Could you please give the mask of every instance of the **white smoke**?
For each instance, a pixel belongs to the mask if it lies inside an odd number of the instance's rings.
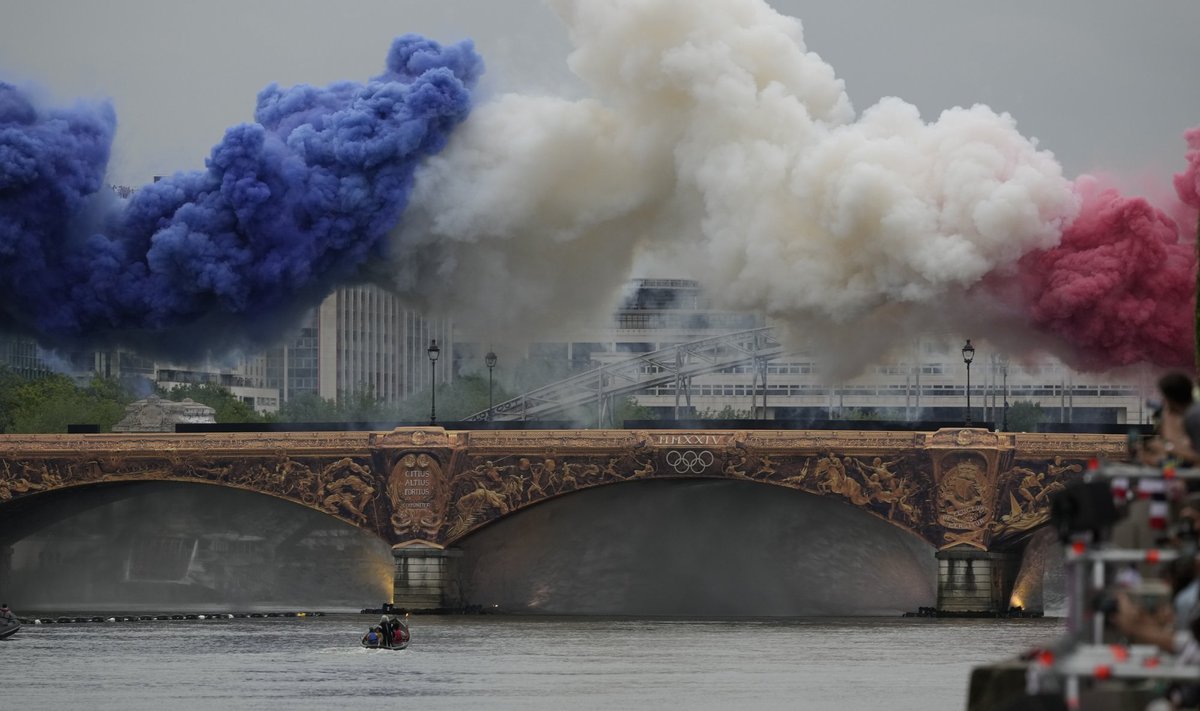
[[[448,147],[419,174],[413,204],[393,239],[393,286],[405,294],[426,296],[485,337],[555,328],[585,313],[605,313],[642,252],[679,267],[679,274],[702,280],[722,307],[766,313],[798,334],[819,330],[844,351],[843,330],[851,327],[873,354],[916,325],[927,330],[980,318],[970,306],[969,289],[991,271],[1011,265],[1028,250],[1053,246],[1079,206],[1054,157],[1017,132],[1014,119],[983,106],[948,109],[934,123],[925,123],[914,106],[890,97],[856,116],[842,82],[821,58],[805,49],[800,21],[780,15],[761,0],[548,0],[567,26],[575,47],[568,64],[593,95],[576,101],[509,94],[476,110]]]

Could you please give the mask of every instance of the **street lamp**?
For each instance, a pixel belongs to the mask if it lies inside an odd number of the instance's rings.
[[[967,339],[965,346],[961,350],[963,359],[967,369],[966,402],[966,426],[970,427],[972,423],[971,415],[970,394],[970,367],[975,353],[975,349],[971,344],[970,339]]]
[[[485,363],[489,371],[489,404],[487,418],[490,422],[493,418],[493,370],[498,360],[497,355],[490,349],[485,356]]]
[[[440,355],[440,349],[437,344],[436,339],[432,339],[427,351],[431,366],[431,407],[430,426],[436,424],[436,363]]]

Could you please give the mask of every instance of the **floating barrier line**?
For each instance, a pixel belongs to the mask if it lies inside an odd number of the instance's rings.
[[[255,613],[203,613],[138,615],[90,616],[64,616],[32,618],[20,617],[16,618],[23,624],[41,625],[46,624],[76,624],[99,623],[170,621],[192,620],[201,621],[239,619],[292,618],[319,617],[324,616],[324,612],[257,612]]]

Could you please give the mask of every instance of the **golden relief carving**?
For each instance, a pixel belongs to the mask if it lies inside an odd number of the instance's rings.
[[[933,432],[769,431],[504,431],[448,432],[435,426],[382,432],[89,435],[0,435],[0,503],[89,483],[143,480],[201,481],[255,491],[295,501],[373,531],[395,546],[417,541],[443,546],[491,521],[548,498],[609,483],[655,478],[700,477],[753,481],[835,498],[916,533],[938,547],[968,545],[985,549],[995,541],[1007,545],[1047,522],[1049,498],[1097,452],[1124,452],[1124,437],[1068,435],[1011,435],[961,428]]]
[[[1071,460],[1056,455],[1051,461],[1025,459],[1002,475],[1002,513],[993,524],[992,530],[993,538],[998,540],[1026,533],[1047,523],[1050,517],[1049,502],[1054,493],[1065,488],[1070,481],[1080,478],[1084,470],[1084,463],[1079,460]]]
[[[370,509],[376,488],[368,465],[351,457],[342,457],[331,461],[323,458],[300,460],[289,456],[212,458],[183,456],[177,450],[165,449],[153,457],[124,458],[111,452],[98,457],[77,456],[72,459],[44,459],[0,460],[0,500],[10,500],[14,495],[35,493],[92,483],[149,480],[178,481],[199,481],[255,491],[290,500],[334,515],[361,526],[370,526]]]
[[[400,455],[390,469],[387,485],[387,496],[391,506],[390,525],[392,533],[398,536],[428,539],[432,539],[444,524],[446,504],[449,498],[448,488],[441,464],[436,457],[426,452],[408,452]]]
[[[1082,434],[1043,434],[1019,433],[1014,436],[1017,450],[1025,457],[1042,458],[1060,456],[1070,459],[1086,460],[1093,457],[1112,459],[1122,459],[1126,456],[1127,444],[1125,436]]]
[[[952,458],[938,487],[938,521],[947,528],[959,530],[977,530],[987,522],[992,513],[992,497],[988,492],[986,477],[986,462],[976,454],[968,454]]]
[[[648,438],[648,434],[619,430],[524,431],[516,430],[506,431],[476,431],[464,433],[462,440],[470,451],[481,454],[496,453],[501,455],[518,453],[534,455],[553,449],[564,452],[589,451],[599,452],[624,450],[636,446],[640,440]]]
[[[948,428],[939,430],[926,436],[924,446],[929,447],[980,448],[1000,448],[1012,446],[1011,440],[1012,435],[993,432],[983,429],[961,428]]]
[[[368,521],[364,510],[377,491],[368,481],[372,479],[369,469],[347,457],[329,465],[321,472],[321,481],[325,482],[322,492],[321,507],[328,512],[342,515],[364,524]]]
[[[918,432],[864,431],[799,431],[754,431],[741,433],[741,440],[745,446],[758,450],[776,450],[793,451],[797,449],[813,451],[837,450],[859,452],[909,450],[921,449],[924,445],[926,434]]]

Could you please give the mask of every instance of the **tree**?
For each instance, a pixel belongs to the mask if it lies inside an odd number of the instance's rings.
[[[621,427],[626,420],[655,420],[659,419],[656,412],[650,408],[639,404],[636,398],[629,394],[616,400],[613,405],[613,414],[612,421],[616,427]]]
[[[12,431],[13,421],[17,406],[17,396],[18,388],[25,383],[26,379],[16,372],[6,366],[0,366],[0,433]]]
[[[476,413],[486,411],[488,407],[488,380],[486,375],[472,374],[457,377],[451,384],[438,384],[436,392],[437,417],[439,421],[450,421],[461,420]],[[397,403],[392,411],[396,421],[407,422],[422,422],[428,420],[432,403],[429,389],[427,388],[413,394],[401,403]],[[494,385],[492,401],[493,405],[506,401],[513,396],[504,387]]]
[[[134,399],[116,380],[94,377],[87,387],[79,387],[68,377],[58,373],[23,382],[10,396],[12,408],[10,431],[29,433],[62,433],[72,424],[96,424],[103,431],[107,431],[123,417],[125,406]]]
[[[462,419],[476,413],[484,411],[488,408],[488,382],[486,376],[476,375],[468,375],[457,377],[452,384],[438,387],[439,416],[449,421]],[[493,402],[508,400],[507,394],[501,390],[494,392]]]
[[[340,414],[334,401],[325,399],[315,393],[307,392],[292,396],[282,404],[276,418],[281,422],[331,422],[340,420]]]
[[[704,420],[721,420],[744,419],[749,419],[750,413],[749,409],[743,410],[736,409],[731,405],[727,404],[721,410],[717,411],[710,409],[695,412],[694,418]]]
[[[392,419],[391,414],[386,404],[376,393],[373,386],[363,384],[348,393],[344,393],[336,406],[336,414],[338,421],[349,422],[373,422]]]
[[[1017,401],[1008,407],[1007,420],[1007,432],[1030,432],[1036,430],[1036,426],[1044,420],[1044,413],[1040,404],[1029,401]]]

